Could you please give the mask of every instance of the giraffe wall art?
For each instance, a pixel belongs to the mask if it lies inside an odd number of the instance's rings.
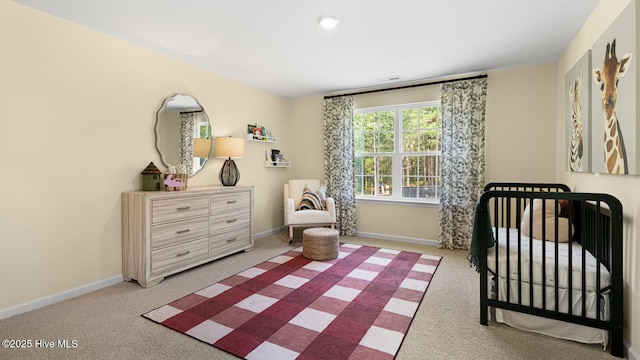
[[[638,150],[637,143],[638,131],[636,101],[636,67],[633,54],[636,46],[635,21],[635,2],[632,2],[593,45],[592,52],[592,135],[592,171],[601,173],[618,174],[638,174]]]
[[[591,108],[590,104],[591,96],[591,52],[587,51],[565,76],[565,100],[566,108],[565,112],[566,122],[566,139],[567,169],[572,172],[591,172],[590,144],[591,140],[590,126],[591,122]]]

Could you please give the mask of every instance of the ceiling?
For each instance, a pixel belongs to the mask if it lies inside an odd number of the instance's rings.
[[[557,61],[596,5],[598,0],[271,0],[16,0],[14,1],[195,65],[204,69],[288,98],[293,98],[405,83]],[[331,30],[320,29],[316,20],[324,14],[339,17],[339,25]]]

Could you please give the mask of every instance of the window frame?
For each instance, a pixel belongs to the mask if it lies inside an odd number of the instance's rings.
[[[403,170],[403,156],[431,156],[435,155],[440,157],[440,169],[441,167],[441,139],[439,144],[440,150],[430,151],[402,152],[403,130],[402,112],[407,109],[417,109],[427,107],[441,107],[441,101],[439,100],[421,102],[379,106],[354,109],[354,115],[364,113],[389,111],[394,113],[394,141],[392,153],[382,152],[357,152],[354,148],[354,157],[363,156],[391,156],[393,164],[392,167],[392,184],[402,184]],[[368,203],[383,203],[407,205],[409,204],[424,205],[439,205],[440,201],[439,193],[436,198],[416,198],[402,197],[402,190],[393,192],[391,196],[371,195],[356,195],[355,197],[357,202]],[[442,123],[440,120],[440,133],[442,133]]]

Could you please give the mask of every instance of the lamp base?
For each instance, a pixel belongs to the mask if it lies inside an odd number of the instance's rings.
[[[220,171],[219,175],[219,179],[223,186],[235,186],[239,180],[240,176],[239,171],[233,160],[230,158],[224,161],[224,163]]]

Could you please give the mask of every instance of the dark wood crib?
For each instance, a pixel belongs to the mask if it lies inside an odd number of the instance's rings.
[[[470,256],[475,256],[480,276],[480,324],[488,325],[490,308],[525,314],[550,319],[551,327],[558,321],[595,328],[608,335],[608,343],[612,355],[623,358],[623,307],[622,206],[618,199],[608,194],[571,192],[568,186],[561,184],[529,183],[489,183],[478,201]]]

